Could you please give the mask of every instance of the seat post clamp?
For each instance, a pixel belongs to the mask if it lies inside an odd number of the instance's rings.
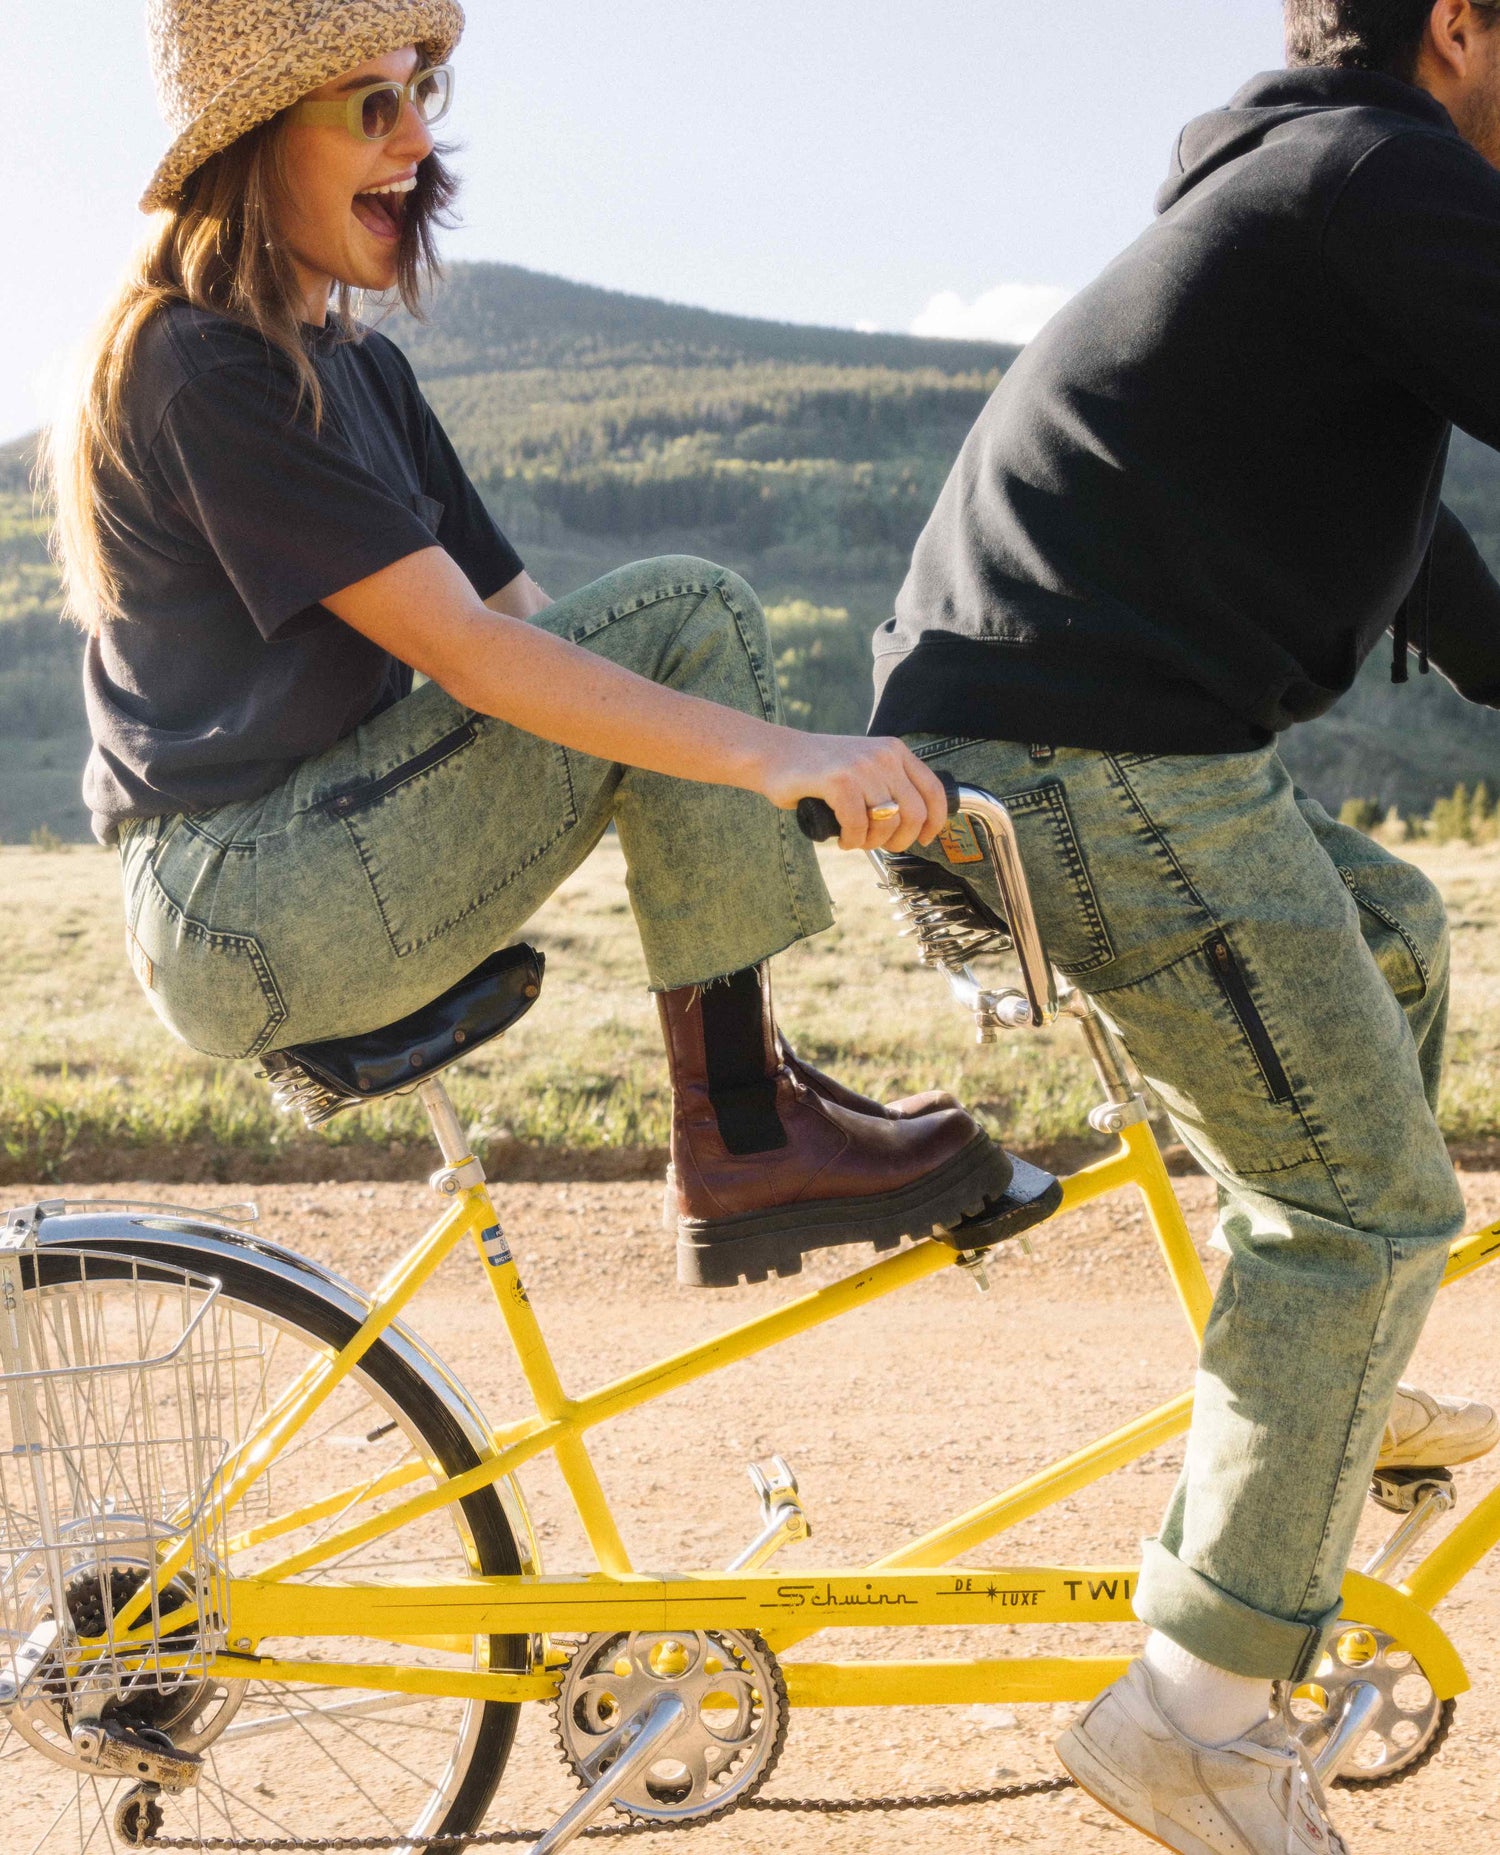
[[[1098,1133],[1109,1135],[1120,1135],[1127,1127],[1147,1121],[1147,1111],[1145,1103],[1141,1096],[1135,1095],[1125,1102],[1107,1102],[1099,1104],[1089,1114],[1089,1124]]]
[[[485,1184],[486,1175],[479,1159],[470,1156],[457,1165],[440,1168],[430,1176],[429,1185],[434,1192],[442,1196],[453,1197],[466,1190]]]

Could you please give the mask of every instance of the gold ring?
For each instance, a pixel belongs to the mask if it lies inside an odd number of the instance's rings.
[[[888,800],[867,808],[869,818],[876,822],[885,822],[899,817],[902,809],[898,803],[892,800]]]

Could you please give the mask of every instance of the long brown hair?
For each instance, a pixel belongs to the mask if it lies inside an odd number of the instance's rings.
[[[118,580],[108,556],[106,515],[98,491],[103,469],[128,469],[122,450],[123,406],[139,338],[154,313],[178,301],[219,314],[253,330],[291,365],[316,420],[321,417],[322,392],[302,336],[302,302],[292,261],[275,237],[274,203],[285,187],[279,116],[249,131],[201,165],[185,184],[178,204],[158,215],[85,350],[75,401],[45,435],[43,461],[53,506],[53,550],[63,577],[64,615],[92,632],[108,619],[122,617]],[[407,198],[397,259],[396,294],[410,313],[420,314],[424,285],[438,271],[436,236],[458,191],[456,179],[434,150],[418,166],[416,188]],[[359,293],[340,282],[330,307],[330,318],[351,341],[360,338],[355,312]]]

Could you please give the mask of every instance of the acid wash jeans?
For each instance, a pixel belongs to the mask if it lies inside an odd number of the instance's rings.
[[[1053,960],[1115,1025],[1191,1151],[1216,1183],[1229,1262],[1204,1339],[1185,1466],[1157,1539],[1148,1543],[1136,1603],[1140,1617],[1207,1662],[1253,1677],[1288,1679],[1308,1675],[1338,1614],[1340,1586],[1396,1384],[1419,1335],[1465,1209],[1435,1116],[1448,997],[1448,954],[1443,902],[1427,878],[1299,793],[1273,749],[1230,756],[1138,756],[910,736],[921,757],[1002,798],[1013,816],[1042,931]]]
[[[617,827],[651,987],[665,989],[708,981],[754,964],[830,924],[832,913],[813,850],[790,816],[746,790],[683,781],[592,758],[467,709],[430,683],[297,768],[271,793],[209,811],[133,822],[121,835],[128,946],[134,968],[163,1022],[192,1046],[219,1057],[244,1058],[297,1043],[359,1033],[399,1019],[440,994],[515,936],[543,901],[584,861],[612,821]],[[547,608],[534,623],[657,683],[777,722],[780,716],[772,655],[762,608],[742,578],[699,559],[671,556],[623,568]]]

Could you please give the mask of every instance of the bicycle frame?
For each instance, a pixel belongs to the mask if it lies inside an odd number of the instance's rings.
[[[858,1570],[636,1573],[587,1449],[587,1432],[677,1389],[963,1262],[954,1247],[928,1240],[576,1398],[565,1391],[482,1175],[440,1082],[432,1078],[421,1091],[447,1164],[433,1184],[453,1201],[380,1285],[355,1336],[292,1383],[236,1449],[213,1492],[232,1516],[242,1497],[457,1247],[474,1244],[535,1405],[534,1413],[492,1432],[492,1453],[478,1466],[360,1519],[359,1507],[427,1477],[421,1463],[349,1486],[245,1529],[230,1547],[260,1545],[337,1514],[345,1524],[249,1578],[226,1577],[212,1600],[229,1622],[230,1646],[212,1664],[222,1676],[512,1701],[550,1697],[562,1676],[540,1646],[547,1634],[662,1628],[758,1630],[777,1654],[829,1628],[1133,1623],[1134,1566],[955,1568],[953,1560],[1187,1432],[1193,1395],[1188,1391]],[[295,1579],[515,1471],[545,1452],[554,1455],[598,1566],[586,1576],[478,1577],[454,1582],[298,1583]],[[792,1662],[783,1667],[792,1706],[874,1706],[1087,1701],[1125,1670],[1122,1657],[1018,1656],[991,1660]],[[1127,1186],[1140,1194],[1169,1279],[1194,1337],[1202,1337],[1213,1294],[1117,1043],[1081,994],[1067,994],[1060,1010],[1079,1018],[1105,1092],[1093,1123],[1120,1136],[1116,1152],[1066,1179],[1058,1217]],[[1470,1686],[1462,1660],[1430,1613],[1500,1539],[1500,1487],[1495,1488],[1397,1585],[1351,1572],[1344,1583],[1346,1616],[1397,1640],[1416,1657],[1439,1700]],[[466,1652],[476,1635],[523,1634],[539,1646],[527,1671],[494,1671],[302,1661],[258,1652],[267,1639],[346,1637]],[[1023,889],[1001,891],[1024,918],[1017,938],[1034,1023],[1058,1013],[1051,975],[1034,970],[1041,946]],[[1500,1255],[1500,1222],[1459,1240],[1452,1248],[1444,1285],[1462,1280]],[[965,809],[985,824],[992,852],[1009,823],[993,798],[965,790]],[[149,1584],[117,1616],[113,1642],[142,1637]],[[179,1568],[168,1555],[157,1569],[158,1591]],[[161,1635],[193,1614],[185,1608],[160,1619]]]

